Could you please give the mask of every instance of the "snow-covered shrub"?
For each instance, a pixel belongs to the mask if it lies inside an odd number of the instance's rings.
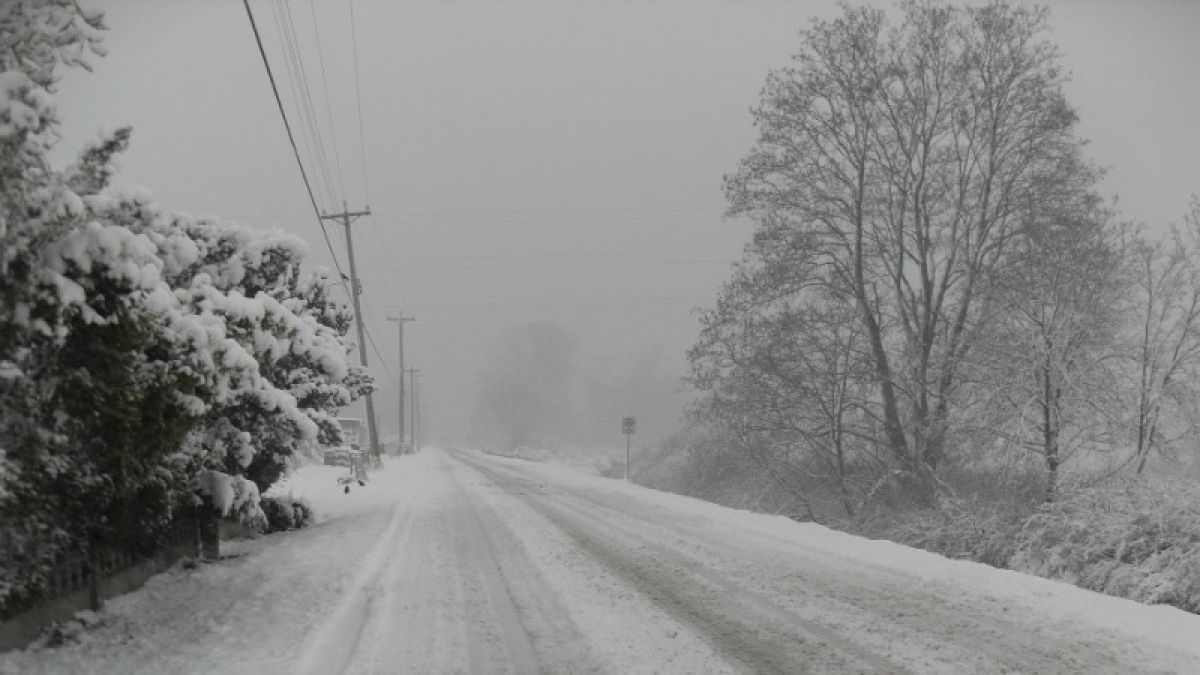
[[[291,459],[323,442],[337,442],[336,411],[373,386],[367,373],[347,363],[350,310],[329,295],[333,284],[323,273],[301,274],[304,243],[277,232],[255,232],[228,222],[171,214],[157,207],[146,191],[111,188],[116,156],[129,144],[130,129],[116,129],[85,147],[71,166],[54,168],[49,156],[61,134],[53,97],[58,67],[86,64],[85,52],[101,54],[102,15],[71,0],[12,0],[0,10],[0,234],[0,614],[38,593],[48,568],[61,554],[104,546],[132,550],[150,549],[176,518],[188,514],[204,490],[225,512],[244,521],[264,521],[258,495],[285,472]]]
[[[860,533],[886,538],[951,557],[970,559],[1001,567],[1005,567],[1012,551],[1013,535],[1022,522],[1042,504],[1045,494],[1041,468],[1035,462],[1003,463],[965,462],[960,460],[946,463],[937,474],[940,493],[934,505],[894,513],[891,522],[881,527],[859,529]]]
[[[250,530],[261,530],[267,526],[267,517],[261,507],[261,497],[257,486],[254,482],[240,476],[232,476],[210,469],[202,474],[197,483],[199,493],[207,498],[208,504],[219,516],[239,523]]]
[[[93,610],[84,610],[77,612],[70,620],[53,624],[43,631],[42,635],[31,645],[34,650],[49,647],[58,647],[69,644],[81,642],[89,631],[104,623],[104,617]]]
[[[337,411],[371,387],[370,379],[362,369],[349,363],[346,336],[352,317],[346,303],[331,297],[332,283],[323,272],[300,274],[306,246],[298,238],[278,232],[258,232],[218,220],[155,212],[154,217],[128,221],[130,227],[144,233],[166,253],[164,274],[184,312],[200,320],[214,349],[197,368],[212,375],[205,399],[208,408],[199,428],[198,442],[207,448],[210,460],[227,473],[245,475],[265,490],[286,472],[290,461],[299,456],[312,453],[319,444],[337,444],[341,432],[334,420]]]
[[[310,502],[303,498],[297,498],[289,495],[271,496],[262,498],[261,507],[266,517],[267,523],[267,532],[275,532],[305,528],[312,523],[314,514]]]
[[[1085,588],[1149,603],[1167,603],[1191,612],[1200,612],[1200,487],[1176,482],[1132,482],[1076,490],[1030,516],[1014,534],[1013,551],[1007,566],[1017,570],[1067,581]]]
[[[1001,567],[1005,565],[1010,551],[1012,534],[1019,524],[1018,513],[1009,508],[975,498],[970,499],[942,497],[935,508],[909,513],[888,536],[908,545],[938,553],[948,557],[970,559]]]

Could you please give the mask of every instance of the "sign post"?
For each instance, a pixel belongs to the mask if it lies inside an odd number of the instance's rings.
[[[630,455],[631,437],[636,431],[636,417],[630,416],[624,418],[622,423],[623,431],[627,438],[627,443],[625,469],[625,480],[629,481]]]

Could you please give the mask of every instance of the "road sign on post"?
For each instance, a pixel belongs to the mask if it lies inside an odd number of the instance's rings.
[[[625,467],[625,480],[629,481],[630,455],[631,437],[636,431],[636,417],[631,416],[623,418],[622,424],[623,432],[627,437],[627,447]]]

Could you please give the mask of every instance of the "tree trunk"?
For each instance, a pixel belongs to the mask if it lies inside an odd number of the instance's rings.
[[[864,237],[863,188],[865,184],[865,160],[858,167],[859,190],[856,196],[854,217],[853,280],[854,292],[869,339],[875,370],[880,382],[880,389],[884,415],[884,429],[890,449],[906,468],[915,468],[900,418],[891,368],[882,340],[882,330],[869,300],[866,287],[864,267]]]
[[[1051,352],[1047,344],[1047,353],[1041,368],[1043,425],[1042,423],[1043,449],[1047,467],[1047,480],[1045,498],[1046,503],[1054,501],[1059,477],[1059,469],[1061,462],[1058,438],[1058,423],[1057,414],[1058,400],[1062,390],[1053,386],[1052,378]]]

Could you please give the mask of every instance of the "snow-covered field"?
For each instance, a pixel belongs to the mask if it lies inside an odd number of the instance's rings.
[[[341,468],[306,466],[281,489],[309,497],[321,515],[314,528],[225,546],[229,559],[161,574],[139,591],[109,602],[98,625],[67,646],[0,655],[0,673],[565,672],[1079,672],[1083,673],[1200,672],[1200,616],[1095,594],[1068,585],[768,516],[737,511],[560,467],[459,451],[430,450],[394,460],[365,487],[344,495],[334,482]]]

